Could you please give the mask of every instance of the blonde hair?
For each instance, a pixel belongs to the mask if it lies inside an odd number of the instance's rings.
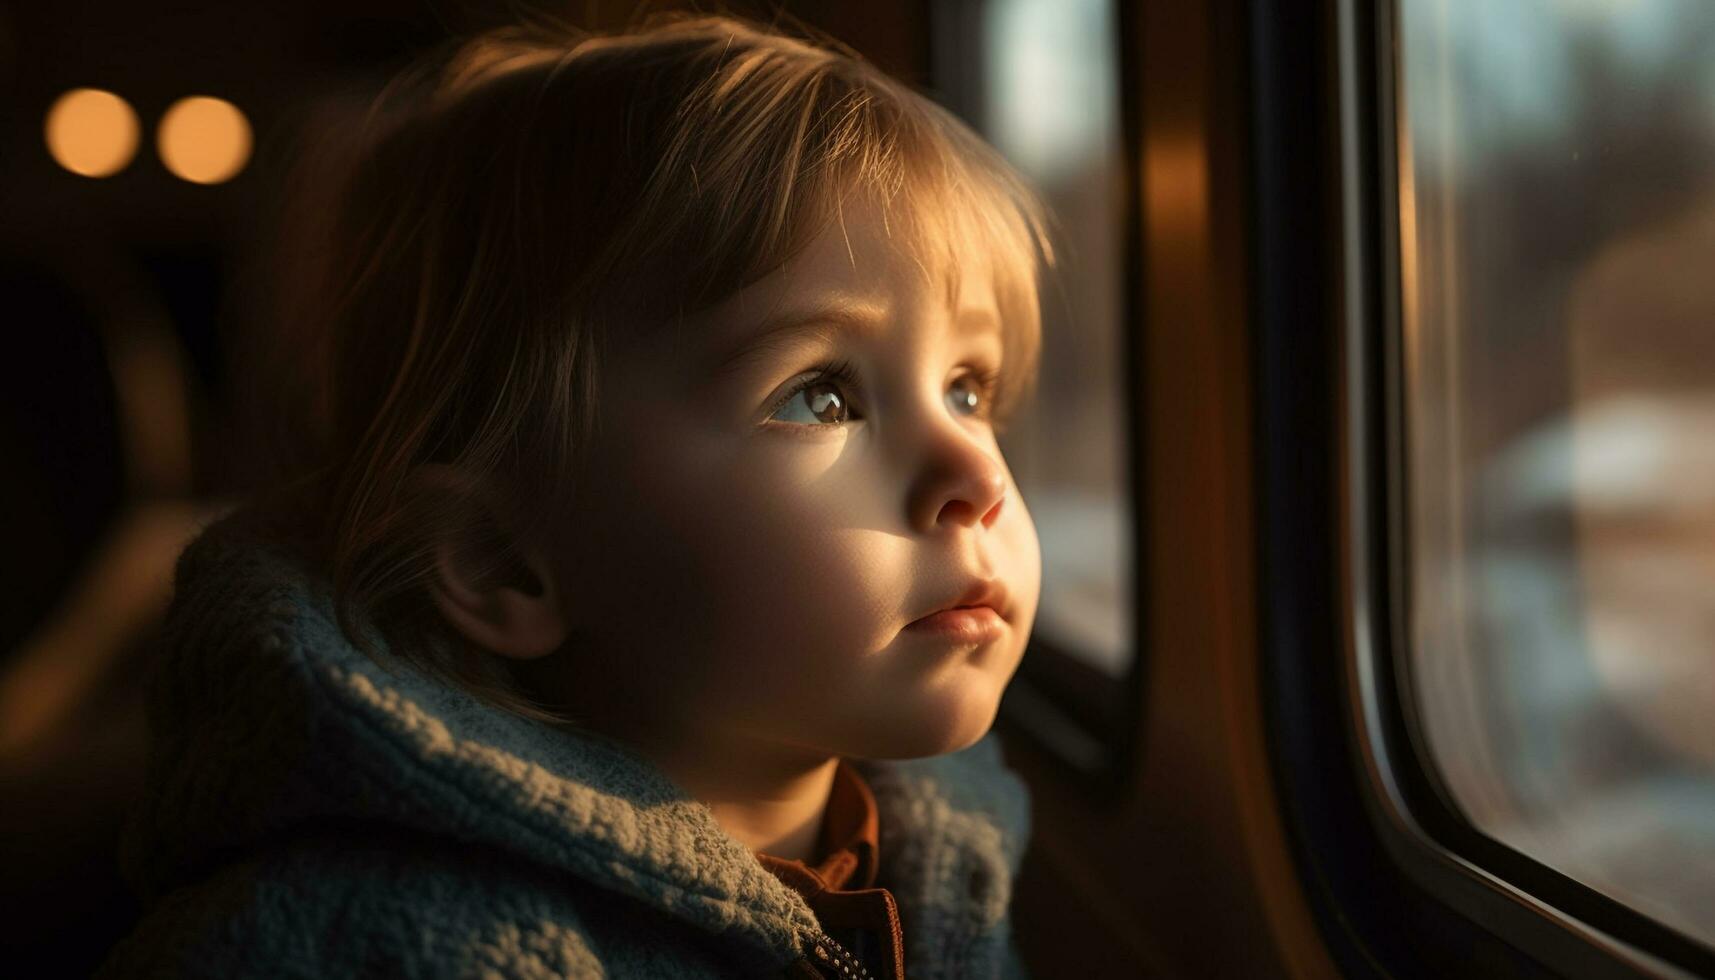
[[[615,331],[642,330],[706,308],[777,269],[832,222],[849,194],[869,194],[921,268],[957,276],[959,243],[987,245],[1007,336],[996,414],[1002,419],[1032,382],[1039,343],[1038,282],[1052,258],[1040,202],[998,155],[950,113],[830,42],[812,43],[730,18],[674,16],[610,36],[515,28],[483,35],[392,84],[369,115],[366,145],[339,198],[318,284],[293,298],[297,347],[316,355],[313,474],[304,484],[317,555],[331,578],[341,629],[375,658],[399,657],[516,712],[552,719],[520,694],[503,657],[478,655],[441,620],[426,590],[438,542],[489,539],[496,572],[507,566],[506,541],[541,537],[577,498],[577,463],[598,416],[599,350]],[[412,474],[441,462],[470,481],[461,491],[427,490]]]

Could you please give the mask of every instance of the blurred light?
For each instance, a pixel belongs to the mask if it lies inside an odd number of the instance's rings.
[[[45,142],[55,161],[71,172],[94,178],[109,176],[125,168],[134,157],[140,136],[138,116],[127,102],[112,92],[84,88],[69,91],[60,96],[49,109],[45,124]]]
[[[200,184],[214,184],[226,181],[242,170],[249,158],[252,146],[251,128],[244,114],[229,101],[206,96],[190,96],[173,103],[162,118],[157,136],[159,153],[168,169],[184,180]]]
[[[1164,127],[1144,144],[1143,174],[1144,194],[1148,217],[1157,237],[1164,240],[1177,240],[1185,247],[1206,237],[1209,223],[1208,164],[1206,146],[1199,133],[1187,129],[1172,131]]]
[[[991,135],[999,149],[1034,178],[1051,182],[1082,172],[1111,152],[1117,120],[1117,70],[1112,39],[1114,12],[1111,0],[996,0],[985,8],[985,47]]]

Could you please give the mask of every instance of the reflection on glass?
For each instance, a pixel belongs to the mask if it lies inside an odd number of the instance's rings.
[[[1406,0],[1402,5],[1400,159],[1412,637],[1409,672],[1429,753],[1451,799],[1482,832],[1691,936],[1715,945],[1715,5],[1701,0]]]
[[[1119,254],[1122,216],[1117,73],[1111,0],[988,0],[980,5],[982,39],[979,119],[987,137],[1038,187],[1055,216],[1060,270],[1045,295],[1041,375],[1034,404],[1021,413],[1001,441],[1042,538],[1043,590],[1035,631],[1064,650],[1117,677],[1131,662],[1129,513],[1126,508],[1125,402],[1121,391]]]

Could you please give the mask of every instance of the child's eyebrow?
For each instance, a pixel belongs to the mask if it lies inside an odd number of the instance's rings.
[[[954,321],[956,332],[974,335],[984,333],[1001,333],[1001,326],[998,314],[989,307],[972,307],[960,311],[956,316]]]
[[[847,301],[785,310],[765,318],[758,327],[744,331],[741,340],[721,346],[714,370],[718,373],[730,373],[750,361],[797,346],[810,339],[829,341],[846,334],[876,334],[887,316],[886,306],[864,301]]]
[[[749,362],[796,347],[810,340],[829,342],[843,335],[877,334],[888,313],[885,306],[868,302],[854,301],[783,311],[767,318],[719,357],[714,369],[719,374],[731,373]],[[954,319],[955,330],[962,334],[1000,333],[999,319],[994,311],[985,307],[974,307],[960,311]]]

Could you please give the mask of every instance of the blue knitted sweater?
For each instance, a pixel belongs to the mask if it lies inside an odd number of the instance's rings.
[[[121,860],[148,908],[137,928],[109,956],[100,977],[767,977],[801,975],[826,940],[810,907],[660,771],[613,741],[567,733],[487,706],[461,691],[401,666],[379,667],[340,634],[324,582],[241,513],[211,526],[181,556],[150,702],[152,736],[148,788],[128,827]],[[1029,802],[1023,783],[1005,767],[992,734],[962,753],[905,762],[857,762],[880,808],[880,881],[899,903],[910,979],[1023,976],[1010,936],[1009,894],[1029,832]]]

